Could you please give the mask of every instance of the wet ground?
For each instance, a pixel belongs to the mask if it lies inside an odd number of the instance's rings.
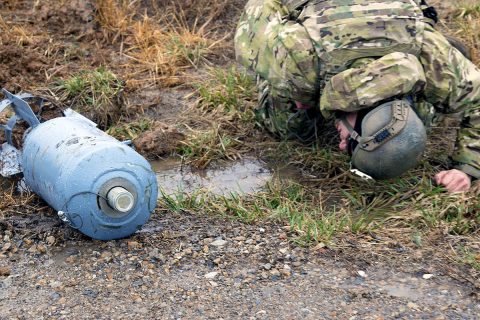
[[[294,179],[300,177],[298,170],[293,167],[273,168],[263,161],[253,158],[247,158],[233,163],[212,165],[205,169],[196,169],[184,163],[181,159],[171,158],[151,162],[152,168],[157,174],[157,179],[160,191],[159,194],[163,192],[168,195],[174,195],[180,193],[192,194],[196,192],[206,192],[215,195],[220,195],[227,196],[231,194],[244,195],[253,194],[264,189],[265,185],[274,178],[282,180],[289,179]]]

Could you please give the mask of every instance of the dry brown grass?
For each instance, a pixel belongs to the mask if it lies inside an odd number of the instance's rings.
[[[20,46],[30,45],[33,44],[42,37],[35,36],[33,32],[26,27],[25,26],[9,24],[0,16],[0,45],[1,45],[13,42]]]
[[[477,0],[456,0],[444,5],[448,5],[448,9],[442,14],[441,20],[448,33],[459,38],[470,47],[473,62],[480,66],[480,5]]]
[[[146,9],[143,14],[138,14],[141,10],[137,1],[100,0],[97,5],[98,19],[106,38],[113,43],[119,43],[120,51],[131,61],[123,66],[128,70],[127,87],[135,87],[149,83],[160,83],[166,86],[176,85],[184,82],[183,72],[189,68],[197,66],[223,41],[205,29],[212,20],[210,19],[198,26],[198,19],[190,23],[181,7],[166,14],[169,9],[163,8],[163,13],[156,7],[153,13],[148,14]]]

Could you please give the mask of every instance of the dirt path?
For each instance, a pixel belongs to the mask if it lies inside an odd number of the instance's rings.
[[[360,254],[356,258],[354,246],[341,250],[322,248],[301,248],[290,243],[282,226],[269,224],[249,225],[214,217],[167,213],[155,215],[142,231],[129,239],[106,242],[89,240],[59,224],[55,216],[44,217],[26,225],[16,219],[8,219],[15,229],[19,227],[32,236],[22,237],[18,228],[10,241],[7,231],[1,244],[4,248],[9,244],[16,252],[1,259],[1,265],[11,267],[10,275],[0,277],[0,319],[20,318],[107,319],[111,318],[180,319],[436,319],[476,319],[480,310],[472,285],[452,279],[441,262],[408,249],[397,249],[398,253],[385,256],[372,253],[367,259]],[[34,236],[32,230],[41,231]]]

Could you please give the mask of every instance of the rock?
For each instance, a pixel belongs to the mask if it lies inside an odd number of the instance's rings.
[[[0,276],[8,276],[10,275],[12,270],[11,267],[6,266],[4,267],[0,267]]]
[[[47,249],[45,245],[41,244],[40,244],[38,245],[37,246],[37,251],[41,254],[45,254],[47,251]]]
[[[285,264],[281,270],[280,271],[281,275],[285,276],[286,277],[292,276],[291,275],[291,270],[290,266]]]
[[[419,309],[418,305],[412,302],[409,302],[407,305],[408,308],[412,309],[417,310]]]
[[[52,288],[61,288],[63,285],[63,283],[59,281],[54,281],[56,280],[49,282],[49,286]]]
[[[13,280],[12,276],[8,276],[8,277],[4,279],[1,283],[3,288],[8,288],[12,285],[13,281]]]
[[[270,274],[273,276],[280,276],[281,274],[279,270],[274,268],[275,269],[270,270]]]
[[[210,243],[211,246],[220,247],[221,247],[227,244],[228,242],[226,240],[220,239],[218,239]]]
[[[263,228],[259,228],[259,232],[261,233],[265,233],[266,230]]]
[[[141,246],[138,242],[134,241],[128,241],[127,244],[128,248],[130,251],[135,250],[140,248]]]
[[[268,263],[264,265],[263,264],[263,268],[266,270],[270,270],[272,267],[273,266],[269,263]]]
[[[365,271],[360,270],[358,271],[357,272],[357,273],[360,277],[365,278],[367,277],[367,275]]]
[[[204,277],[207,279],[212,280],[220,273],[218,272],[211,272],[209,273],[207,273]]]
[[[1,251],[4,252],[8,251],[12,246],[12,243],[10,242],[6,242],[8,243],[5,243],[2,247]]]
[[[426,280],[433,278],[431,277],[435,277],[434,276],[433,274],[425,274],[421,277]]]
[[[52,246],[55,242],[56,240],[54,236],[50,236],[46,238],[46,241],[49,246]]]

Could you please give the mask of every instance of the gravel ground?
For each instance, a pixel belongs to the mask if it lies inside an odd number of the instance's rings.
[[[271,224],[249,225],[216,217],[194,215],[186,213],[157,213],[141,231],[128,239],[107,242],[93,241],[61,224],[55,216],[41,216],[34,219],[11,217],[3,222],[0,267],[0,319],[41,319],[45,318],[74,319],[144,318],[149,319],[418,319],[476,319],[480,311],[475,288],[450,277],[441,262],[423,253],[404,250],[386,256],[371,254],[366,260],[360,252],[357,257],[354,248],[332,249],[320,246],[308,248],[297,247],[289,241],[288,232],[284,226]]]

